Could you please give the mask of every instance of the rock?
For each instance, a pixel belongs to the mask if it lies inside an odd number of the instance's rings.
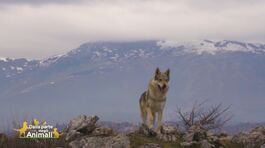
[[[176,127],[168,125],[163,125],[161,129],[161,133],[164,134],[178,134],[179,132],[179,131]]]
[[[228,134],[227,133],[223,133],[223,132],[218,135],[219,139],[221,137],[228,137]]]
[[[70,121],[68,125],[63,134],[64,136],[65,134],[65,140],[67,141],[71,141],[76,139],[85,135],[87,135],[93,132],[96,127],[96,122],[100,119],[96,116],[90,116],[88,117],[84,115],[81,115],[71,120]]]
[[[93,136],[109,136],[113,135],[114,132],[113,131],[111,128],[102,127],[98,127],[90,134]]]
[[[67,141],[71,141],[80,137],[84,135],[83,134],[75,130],[72,130],[67,133],[66,134],[65,140]]]
[[[92,132],[96,127],[96,122],[100,119],[96,116],[91,116],[87,117],[86,115],[81,115],[77,117],[69,121],[71,122],[67,125],[67,127],[65,131],[66,133],[71,131],[74,130],[79,132],[82,133],[86,134]]]
[[[250,148],[263,146],[261,145],[265,144],[265,127],[263,126],[257,126],[257,127],[253,129],[249,132],[242,132],[236,135],[232,138],[232,142],[235,143],[239,144],[244,145],[245,148]]]
[[[190,127],[185,134],[184,133],[183,139],[185,143],[182,143],[182,145],[190,146],[197,145],[201,145],[201,147],[206,148],[222,147],[229,143],[231,141],[231,137],[224,133],[222,133],[218,135],[215,134],[200,127],[202,126],[199,125],[194,125]]]
[[[5,134],[1,133],[0,134],[0,147],[3,148],[7,148],[8,140],[8,138]]]
[[[65,140],[67,141],[69,146],[73,148],[129,148],[130,144],[129,138],[127,136],[123,135],[114,135],[113,129],[99,126],[96,125],[96,122],[100,119],[96,116],[90,116],[88,117],[84,115],[82,115],[70,120],[70,121],[63,133],[64,137],[65,135]]]
[[[139,133],[149,137],[151,136],[155,136],[158,134],[153,130],[148,128],[147,125],[144,124],[143,123],[139,129]]]
[[[232,139],[232,137],[230,136],[226,136],[228,137],[219,137],[218,139],[218,143],[222,146],[224,146],[230,143]]]
[[[199,143],[197,142],[194,141],[190,142],[183,142],[179,144],[183,147],[190,147],[194,145],[197,145]]]
[[[196,142],[203,140],[207,138],[207,132],[201,128],[202,127],[198,125],[195,125],[191,126],[188,130],[186,134],[185,132],[184,138],[183,136],[185,142],[187,142],[198,141]]]
[[[144,135],[148,137],[152,137],[156,136],[159,139],[165,141],[176,141],[179,133],[177,128],[176,128],[173,126],[162,126],[160,132],[155,132],[154,130],[150,129],[144,124],[142,124],[142,125],[139,129],[139,133]]]
[[[178,135],[174,134],[167,134],[159,133],[159,135],[158,133],[156,137],[160,140],[165,141],[171,141],[175,142],[177,139]]]
[[[207,141],[208,140],[202,140],[200,143],[201,147],[204,148],[214,148],[215,146]]]
[[[69,144],[70,147],[75,148],[129,148],[130,146],[130,142],[128,137],[124,135],[116,135],[118,136],[100,137],[89,137],[91,136],[84,137],[80,139],[75,140],[70,143]]]
[[[145,144],[139,147],[140,148],[163,148],[158,144],[152,143],[148,143],[146,144]]]
[[[194,137],[194,133],[189,132],[185,133],[185,135],[183,137],[184,141],[187,142],[192,142],[194,138],[192,137]]]
[[[264,144],[259,148],[265,148],[265,144]]]
[[[192,142],[182,142],[181,145],[183,147],[187,147],[192,145]]]

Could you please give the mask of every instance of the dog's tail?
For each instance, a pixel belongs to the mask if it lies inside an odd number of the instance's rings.
[[[19,131],[21,130],[17,129],[13,129],[13,130],[18,132]]]

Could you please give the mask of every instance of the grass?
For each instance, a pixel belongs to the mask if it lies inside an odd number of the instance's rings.
[[[243,148],[243,145],[239,144],[232,143],[228,143],[225,148]]]
[[[7,148],[39,148],[49,148],[62,147],[66,148],[68,147],[66,143],[63,138],[55,139],[27,139],[23,138],[13,137],[14,138],[9,138],[7,144]]]

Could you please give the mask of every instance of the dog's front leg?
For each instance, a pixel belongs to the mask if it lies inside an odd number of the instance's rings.
[[[148,128],[151,129],[153,128],[154,124],[154,115],[151,110],[150,108],[147,109],[148,119]]]
[[[157,131],[158,132],[160,133],[161,131],[162,125],[162,121],[163,111],[159,111],[158,114],[158,118]]]

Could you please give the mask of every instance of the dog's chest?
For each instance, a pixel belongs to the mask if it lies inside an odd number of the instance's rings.
[[[149,98],[147,104],[148,102],[148,106],[151,108],[153,109],[151,110],[158,111],[159,111],[163,109],[165,105],[166,101],[155,100],[150,98]]]

